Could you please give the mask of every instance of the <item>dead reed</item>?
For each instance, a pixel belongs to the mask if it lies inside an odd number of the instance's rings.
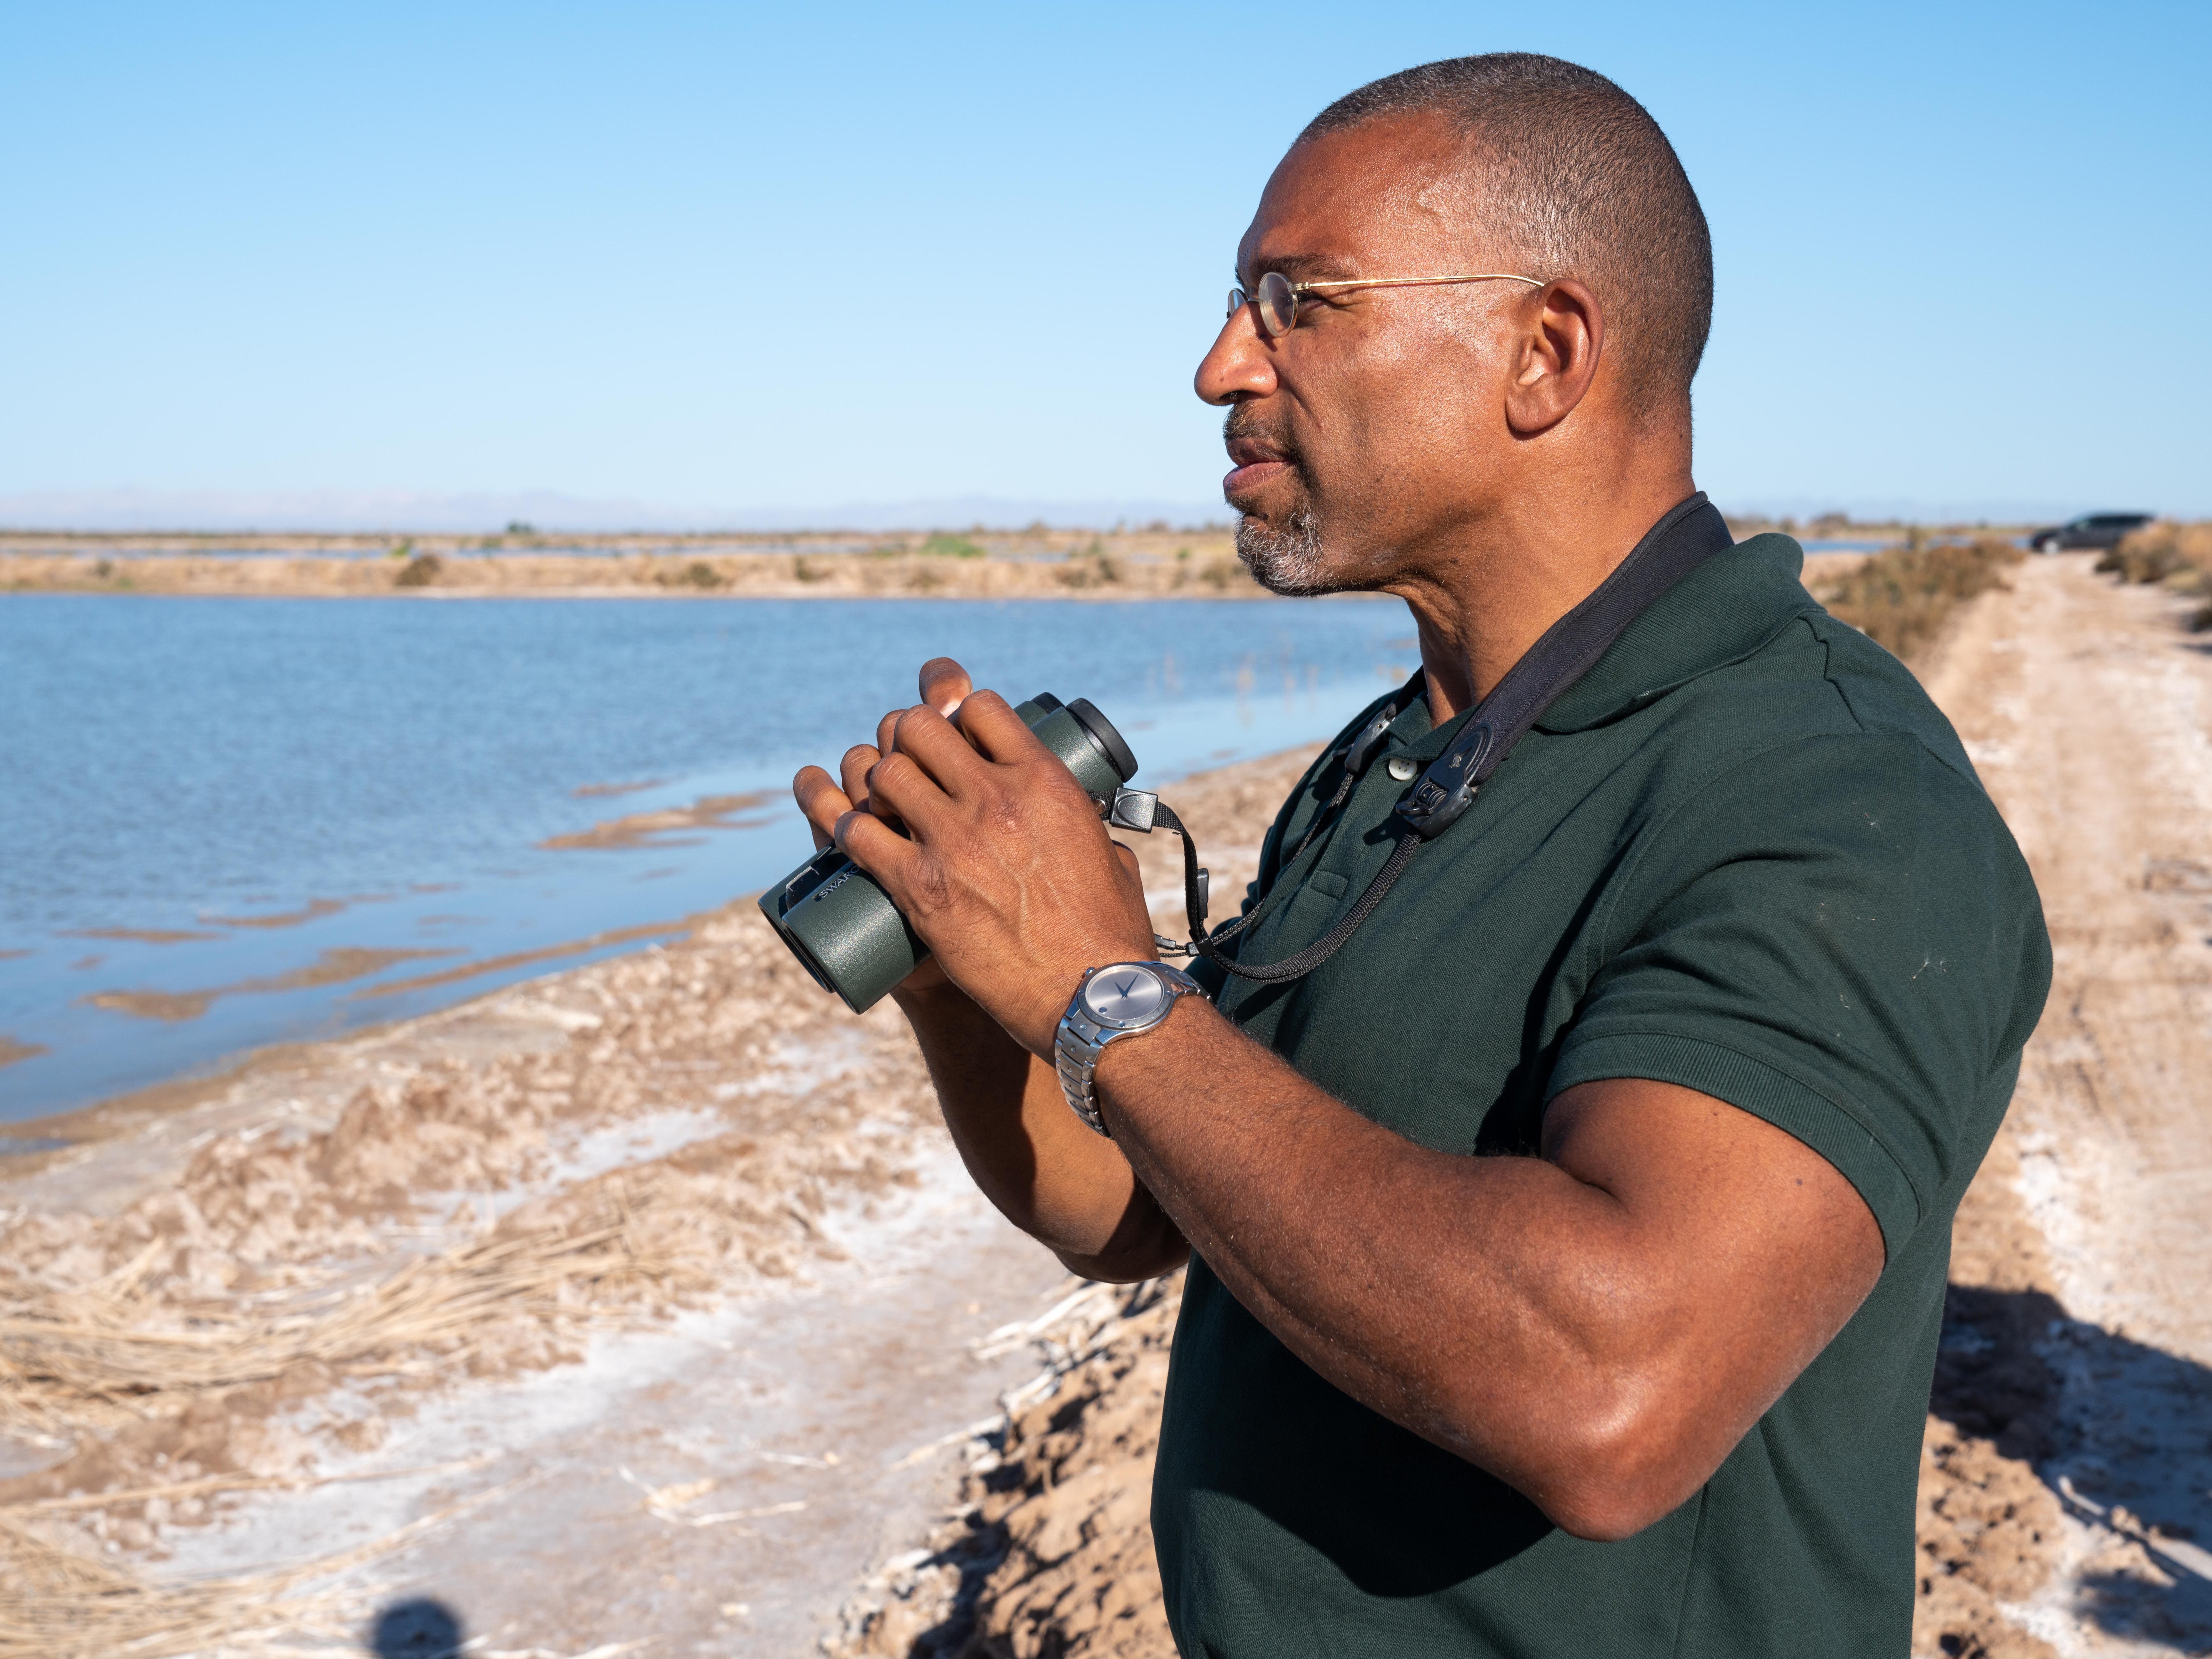
[[[178,1304],[155,1295],[147,1281],[150,1265],[165,1247],[160,1241],[105,1279],[65,1291],[17,1288],[0,1294],[0,1428],[52,1438],[158,1413],[164,1402],[275,1377],[302,1362],[318,1363],[343,1376],[391,1375],[410,1369],[414,1355],[466,1346],[495,1317],[575,1318],[630,1285],[685,1274],[685,1262],[640,1235],[639,1218],[627,1209],[588,1230],[495,1233],[438,1255],[417,1257],[383,1279],[316,1299],[260,1305],[238,1297]]]
[[[2004,586],[2003,573],[2026,556],[2019,547],[1996,538],[1983,538],[1972,542],[1922,545],[1916,540],[1870,557],[1819,594],[1829,611],[1908,662],[1933,642],[1957,605],[1983,592]]]
[[[2184,523],[2161,520],[2130,534],[2097,559],[2096,570],[2118,574],[2123,580],[2141,584],[2160,583],[2178,592],[2199,598],[2201,602],[2189,621],[2192,632],[2212,629],[2212,522]]]
[[[0,1579],[8,1588],[0,1599],[0,1659],[181,1659],[182,1656],[246,1652],[264,1655],[306,1651],[294,1645],[302,1638],[345,1641],[367,1591],[336,1581],[410,1544],[425,1533],[507,1490],[510,1485],[445,1507],[368,1545],[265,1573],[167,1582],[150,1580],[70,1547],[7,1510],[0,1510]]]
[[[0,1292],[0,1427],[55,1444],[183,1410],[191,1401],[275,1377],[307,1361],[349,1376],[394,1376],[465,1359],[495,1326],[520,1318],[574,1322],[695,1283],[691,1264],[653,1238],[641,1217],[617,1194],[605,1219],[583,1228],[495,1232],[439,1255],[417,1257],[376,1282],[270,1304],[236,1298],[173,1302],[149,1279],[161,1241],[101,1279],[63,1291],[15,1285]],[[0,1507],[0,1659],[146,1659],[213,1652],[282,1653],[299,1638],[347,1638],[343,1624],[363,1593],[332,1583],[486,1497],[447,1509],[354,1551],[263,1573],[164,1583],[85,1552],[79,1535],[55,1524],[71,1511],[301,1482],[279,1478],[217,1474],[152,1487],[21,1501]]]

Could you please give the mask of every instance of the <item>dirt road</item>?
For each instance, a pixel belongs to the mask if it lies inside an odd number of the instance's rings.
[[[2003,1346],[2025,1338],[2044,1372],[2027,1389],[2014,1449],[2031,1458],[2053,1523],[2042,1575],[2014,1574],[1996,1598],[2004,1625],[1986,1627],[1993,1652],[2009,1626],[2067,1655],[2212,1652],[2212,652],[2181,629],[2182,603],[2094,573],[2089,554],[2032,560],[1966,615],[1926,676],[2034,868],[2054,945],[2055,983],[2001,1143],[1960,1223],[1947,1371],[2004,1364]]]

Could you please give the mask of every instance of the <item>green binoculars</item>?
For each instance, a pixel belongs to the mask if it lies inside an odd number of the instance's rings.
[[[840,996],[856,1012],[864,1012],[923,962],[930,952],[877,881],[835,848],[823,849],[760,896],[760,909],[818,984]],[[1051,695],[1041,694],[1018,706],[1015,712],[1066,766],[1106,816],[1138,767],[1135,757],[1110,722],[1085,699],[1064,704]]]

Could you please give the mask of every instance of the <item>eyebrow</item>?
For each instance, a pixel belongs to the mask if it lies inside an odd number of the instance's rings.
[[[1333,277],[1349,279],[1356,274],[1346,268],[1342,261],[1331,256],[1315,254],[1290,254],[1260,260],[1255,263],[1254,280],[1269,271],[1279,272],[1294,282],[1323,279]],[[1244,279],[1241,272],[1236,274],[1235,280],[1241,285]]]

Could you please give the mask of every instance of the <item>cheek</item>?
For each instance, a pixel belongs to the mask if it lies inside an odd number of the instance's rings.
[[[1408,326],[1374,330],[1340,360],[1316,362],[1303,389],[1304,471],[1317,504],[1343,506],[1461,472],[1484,443],[1486,401],[1480,389],[1496,376],[1494,343],[1486,330],[1462,331]]]

